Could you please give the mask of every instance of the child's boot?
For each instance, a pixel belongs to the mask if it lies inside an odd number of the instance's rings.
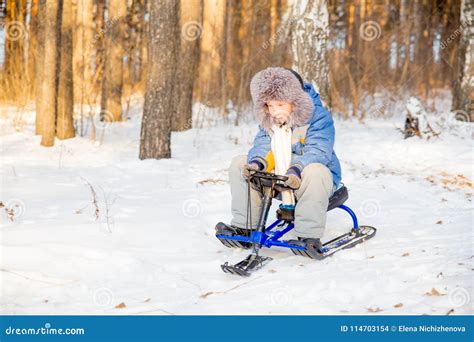
[[[295,205],[289,204],[280,204],[279,208],[277,211],[277,219],[287,221],[294,221]]]
[[[296,255],[300,255],[314,259],[322,259],[324,258],[321,252],[322,246],[321,240],[318,238],[306,238],[298,237],[298,240],[289,240],[288,243],[292,245],[300,246],[305,248],[301,249],[291,248],[292,252]]]
[[[241,228],[226,224],[220,221],[215,227],[216,232],[216,236],[218,235],[233,236],[250,236],[251,231],[247,229]],[[234,247],[248,249],[253,245],[249,242],[245,242],[222,238],[218,238],[225,246],[230,247]]]

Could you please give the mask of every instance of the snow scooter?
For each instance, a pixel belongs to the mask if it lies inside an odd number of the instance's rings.
[[[262,247],[269,248],[273,246],[288,248],[295,254],[315,259],[321,260],[343,249],[350,248],[371,238],[376,234],[376,228],[369,226],[360,226],[355,213],[343,203],[348,199],[348,189],[343,185],[336,190],[329,200],[328,211],[339,207],[351,216],[353,224],[351,231],[325,243],[317,250],[310,250],[302,244],[298,244],[298,240],[287,241],[280,239],[294,228],[294,217],[288,215],[279,210],[277,212],[277,220],[266,228],[266,222],[273,198],[281,198],[281,191],[292,189],[283,184],[289,177],[268,172],[251,170],[248,182],[247,222],[251,222],[250,203],[250,190],[251,186],[259,192],[261,197],[260,214],[256,230],[234,228],[221,222],[216,225],[216,236],[225,246],[248,249],[253,248],[252,253],[245,259],[233,265],[227,262],[220,266],[224,272],[242,276],[248,276],[265,265],[273,259],[258,254]]]

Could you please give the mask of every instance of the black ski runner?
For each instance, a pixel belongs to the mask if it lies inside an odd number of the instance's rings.
[[[317,259],[323,259],[341,250],[350,248],[371,238],[375,235],[376,229],[370,226],[360,226],[357,230],[353,230],[350,232],[340,236],[323,244],[323,245],[317,256],[313,257],[307,253],[302,249],[290,248],[294,254],[312,258]]]
[[[265,257],[255,254],[249,254],[247,258],[241,261],[234,265],[231,265],[227,262],[220,266],[225,273],[229,273],[241,276],[249,276],[255,271],[261,268],[271,261],[273,259],[269,257]]]

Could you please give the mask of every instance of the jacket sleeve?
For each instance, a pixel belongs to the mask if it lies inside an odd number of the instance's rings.
[[[321,104],[316,106],[315,110],[316,112],[311,121],[306,136],[302,155],[293,155],[291,165],[299,169],[300,173],[309,163],[320,163],[328,166],[332,159],[333,150],[335,138],[335,132],[334,123],[330,113]]]
[[[262,164],[260,166],[260,170],[266,170],[268,165],[266,158],[267,154],[271,151],[271,139],[267,132],[263,129],[261,125],[259,125],[259,130],[254,140],[253,147],[249,150],[248,155],[248,163],[254,162]]]

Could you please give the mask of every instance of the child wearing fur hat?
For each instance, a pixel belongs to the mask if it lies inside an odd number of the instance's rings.
[[[341,169],[339,161],[334,151],[335,130],[331,115],[322,105],[319,95],[310,83],[304,83],[300,75],[293,70],[280,67],[269,67],[257,73],[252,79],[250,85],[254,113],[259,123],[259,129],[252,146],[247,155],[234,156],[229,169],[229,176],[232,199],[231,207],[233,217],[230,224],[219,223],[215,228],[230,230],[240,235],[249,234],[246,230],[246,219],[248,190],[247,179],[251,170],[270,171],[288,176],[286,185],[294,189],[293,193],[282,193],[282,204],[280,210],[294,212],[295,236],[291,243],[319,250],[321,246],[321,238],[324,232],[329,198],[341,183]],[[252,216],[251,229],[256,229],[261,199],[259,193],[251,187],[251,203]]]

